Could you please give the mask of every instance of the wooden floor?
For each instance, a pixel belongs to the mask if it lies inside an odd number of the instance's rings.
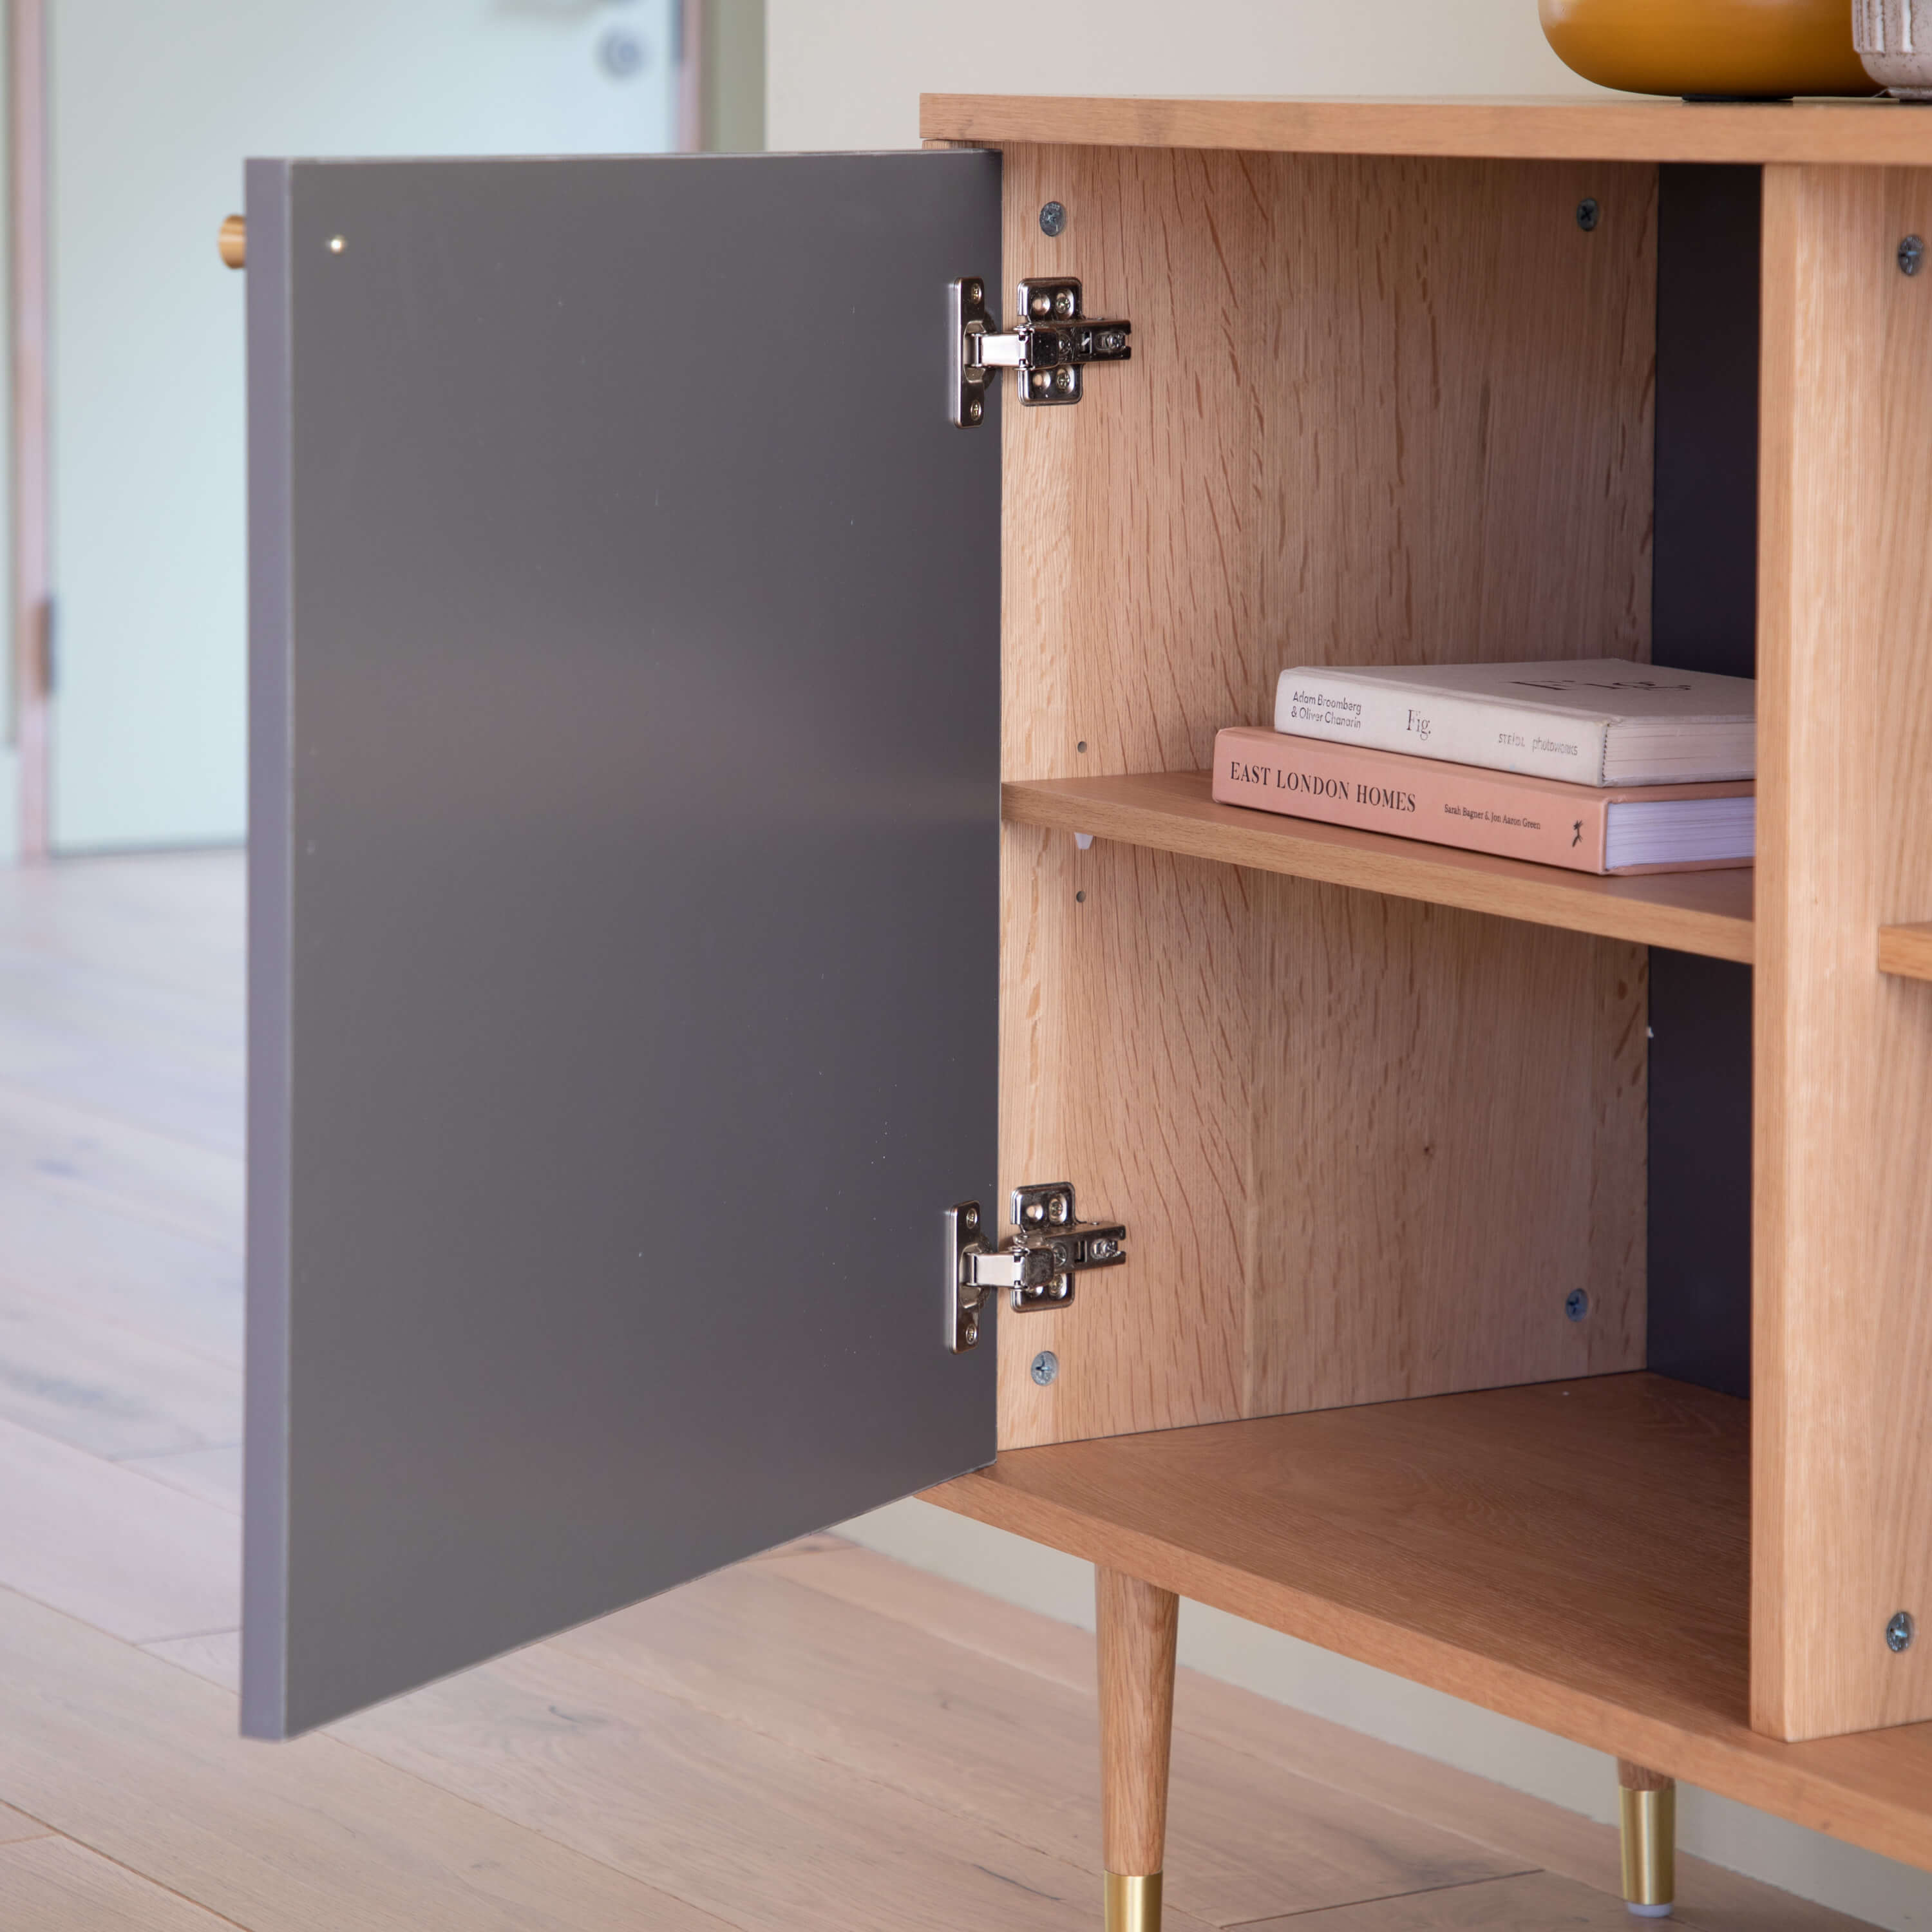
[[[0,1925],[8,1932],[918,1932],[966,1928],[1046,1932],[1098,1924],[1100,1834],[1091,1639],[830,1538],[812,1538],[286,1746],[243,1743],[235,1732],[242,1305],[242,871],[236,857],[74,863],[44,874],[0,873]],[[1529,1931],[1624,1926],[1610,1829],[1186,1672],[1179,1687],[1168,1882],[1168,1925],[1322,1932]],[[1693,1861],[1682,1862],[1679,1922],[1708,1932],[1826,1932],[1855,1922]]]

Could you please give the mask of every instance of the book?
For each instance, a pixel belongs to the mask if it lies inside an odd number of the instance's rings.
[[[1282,671],[1277,686],[1274,725],[1280,732],[1572,782],[1606,786],[1742,780],[1754,777],[1754,680],[1658,668],[1616,658],[1567,662],[1473,664],[1424,667],[1298,666]]]
[[[1754,791],[1750,781],[1616,788],[1573,784],[1346,744],[1333,744],[1257,727],[1231,727],[1216,734],[1212,794],[1216,801],[1588,872],[1629,874],[1750,866],[1754,860]]]

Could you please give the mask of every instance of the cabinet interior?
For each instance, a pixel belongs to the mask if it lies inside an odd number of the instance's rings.
[[[1016,101],[934,97],[926,131],[1004,146],[1006,289],[1023,274],[1078,274],[1092,310],[1133,321],[1135,367],[1097,372],[1078,410],[1004,409],[1002,1183],[1063,1174],[1130,1232],[1130,1266],[1083,1282],[1071,1309],[1000,1323],[1000,1461],[935,1501],[1898,1856],[1932,1862],[1931,1714],[1932,1647],[1888,1653],[1887,1619],[1932,1598],[1924,1148],[1932,1126],[1932,548],[1922,538],[1932,474],[1932,286],[1898,272],[1899,236],[1932,234],[1932,174],[1910,118],[1880,108]],[[1283,664],[1598,655],[1760,676],[1760,860],[1755,872],[1600,881],[1213,806],[1202,776],[1220,724],[1266,720]],[[1069,216],[1051,242],[1036,218],[1049,199]]]
[[[1132,319],[1137,355],[1129,380],[1100,370],[1077,410],[1005,409],[1004,772],[1010,784],[1200,772],[1220,724],[1267,720],[1284,663],[1651,655],[1659,170],[1649,165],[1011,146],[1005,152],[1006,282],[1055,269],[1083,276],[1090,307]],[[1004,859],[1002,1160],[1006,1180],[1062,1173],[1132,1229],[1132,1265],[1083,1285],[1071,1310],[1001,1322],[1001,1444],[1007,1448],[1638,1370],[1646,1365],[1646,947],[1636,940],[1100,837],[1084,852],[1061,826],[1008,824]],[[1035,217],[1048,199],[1069,210],[1066,235],[1048,241]],[[1691,895],[1715,904],[1739,881],[1703,874]],[[1060,1366],[1044,1388],[1026,1370],[1049,1346]]]

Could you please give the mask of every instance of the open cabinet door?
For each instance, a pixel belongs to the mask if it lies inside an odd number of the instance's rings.
[[[941,152],[851,157],[250,164],[248,181],[252,676],[248,1333],[243,1728],[287,1736],[992,1459],[994,1349],[946,1350],[942,1211],[994,1185],[998,908],[999,434],[947,421],[946,283],[1000,263],[998,157]]]

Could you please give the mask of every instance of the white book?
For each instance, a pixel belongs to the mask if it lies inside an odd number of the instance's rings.
[[[1674,670],[1617,659],[1408,667],[1303,666],[1284,670],[1278,682],[1274,724],[1279,732],[1599,787],[1750,779],[1755,776],[1754,680],[1706,673]]]

